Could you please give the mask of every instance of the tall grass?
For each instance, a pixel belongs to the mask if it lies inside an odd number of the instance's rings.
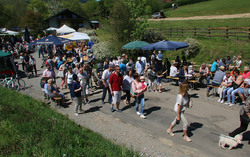
[[[248,13],[250,12],[250,1],[248,0],[212,0],[210,1],[202,2],[188,5],[182,6],[178,6],[180,7],[176,10],[171,10],[171,8],[167,9],[167,10],[165,13],[167,17],[183,17],[198,16],[217,15],[231,14]]]
[[[124,147],[116,145],[105,139],[100,135],[95,133],[88,129],[84,128],[70,120],[66,117],[50,109],[49,106],[41,102],[35,100],[25,95],[20,94],[14,91],[11,91],[4,88],[0,87],[0,151],[0,156],[54,156],[52,157],[68,156],[134,156],[134,152]]]

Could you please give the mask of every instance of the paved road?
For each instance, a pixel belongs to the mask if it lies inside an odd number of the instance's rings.
[[[81,125],[101,134],[106,138],[110,139],[116,143],[123,144],[127,146],[132,146],[135,150],[144,152],[153,156],[158,156],[154,153],[160,154],[163,156],[226,156],[239,156],[244,157],[249,156],[250,152],[249,146],[250,142],[250,131],[246,132],[244,135],[243,147],[231,150],[224,150],[218,147],[218,134],[226,134],[239,126],[239,106],[230,107],[217,103],[217,97],[211,97],[207,98],[205,95],[205,89],[195,90],[190,90],[189,93],[193,96],[194,106],[192,109],[187,109],[185,114],[190,124],[189,133],[192,140],[191,143],[185,142],[182,138],[182,125],[175,126],[175,136],[171,137],[165,132],[176,115],[173,110],[176,97],[178,91],[178,87],[169,83],[162,85],[166,91],[162,93],[149,92],[145,94],[146,102],[146,107],[145,111],[147,115],[147,119],[142,119],[137,116],[134,108],[125,108],[122,102],[123,113],[113,112],[112,114],[109,110],[111,105],[107,104],[102,105],[100,99],[102,92],[100,89],[95,90],[90,97],[91,103],[85,106],[84,107],[85,113],[76,117],[74,116],[73,111],[74,105],[72,104],[65,108],[58,108],[57,111],[68,116],[68,117]],[[25,79],[28,88],[21,92],[29,95],[37,99],[42,99],[42,93],[40,87],[39,88],[40,77],[35,77],[37,78]],[[40,69],[41,62],[36,53],[32,54],[37,60],[38,74],[41,75],[44,69]],[[68,95],[67,89],[62,91]],[[61,80],[57,79],[57,84],[59,84]]]

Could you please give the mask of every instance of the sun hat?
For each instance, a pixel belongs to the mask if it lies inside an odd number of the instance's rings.
[[[138,57],[137,60],[141,60],[141,57]]]
[[[48,82],[48,84],[53,84],[53,79],[49,79]]]

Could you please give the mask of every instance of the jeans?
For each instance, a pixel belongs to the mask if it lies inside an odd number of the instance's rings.
[[[103,86],[103,92],[102,96],[102,100],[103,102],[106,96],[107,90],[109,95],[108,94],[109,99],[108,97],[108,102],[111,103],[112,101],[112,96],[109,88],[106,88],[107,87]]]
[[[223,88],[222,95],[222,99],[224,99],[226,95],[226,92],[232,87],[228,87],[224,89]]]
[[[232,103],[235,104],[235,95],[238,94],[238,91],[242,91],[242,89],[244,93],[244,89],[242,88],[238,88],[234,90],[233,90],[231,94],[232,98]]]
[[[73,100],[75,104],[75,110],[74,108],[75,113],[78,113],[79,108],[81,111],[82,107],[82,97],[74,97]]]
[[[136,104],[135,106],[137,113],[139,110],[139,104],[141,104],[140,113],[143,114],[145,105],[144,101],[145,102],[144,98],[144,94],[140,95],[137,99],[137,96],[135,100]]]
[[[39,50],[38,53],[40,59],[40,56],[41,54],[44,59],[44,55],[43,51]]]
[[[234,87],[230,87],[227,91],[227,102],[230,102],[231,98],[231,94],[234,89],[232,88]]]

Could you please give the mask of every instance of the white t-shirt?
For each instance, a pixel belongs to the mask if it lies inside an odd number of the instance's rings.
[[[105,70],[104,71],[102,75],[102,78],[105,82],[107,86],[109,83],[110,74],[111,76],[112,72],[111,72],[107,69]]]
[[[231,83],[232,81],[232,76],[230,76],[227,80],[226,74],[223,78],[223,81],[227,84]]]
[[[73,74],[66,73],[67,79],[67,84],[72,84],[73,80]]]
[[[126,75],[123,80],[124,88],[126,90],[130,90],[132,82],[134,81],[134,78],[132,77],[128,77],[130,76]]]
[[[242,62],[242,60],[238,60],[240,61],[236,60],[236,67],[240,67],[240,66]]]
[[[86,73],[80,74],[80,73],[77,75],[80,82],[81,88],[82,86],[85,90],[85,88],[87,85],[87,77],[88,77]]]
[[[173,77],[177,76],[178,72],[177,68],[175,66],[171,66],[170,69],[170,76]]]
[[[176,103],[174,109],[174,110],[176,113],[178,109],[178,105],[179,105],[181,106],[180,110],[183,111],[185,111],[188,104],[188,98],[187,93],[184,98],[181,94],[178,94],[177,96]]]

